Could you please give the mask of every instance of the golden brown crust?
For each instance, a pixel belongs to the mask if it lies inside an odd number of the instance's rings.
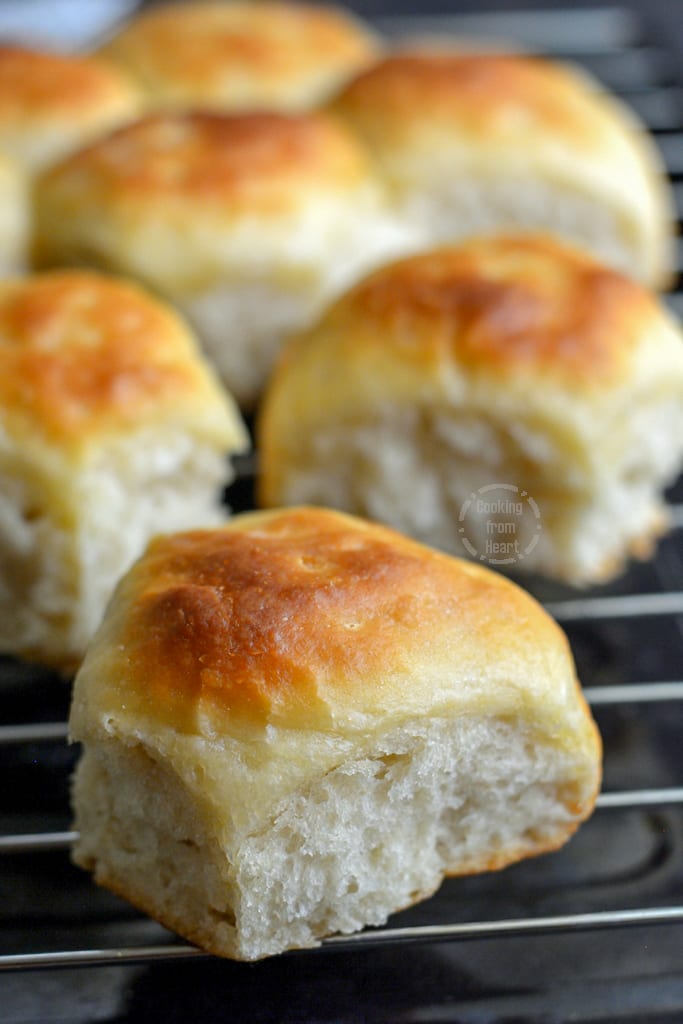
[[[276,213],[300,203],[308,190],[352,187],[368,173],[368,161],[347,130],[325,115],[291,115],[264,113],[231,115],[196,113],[150,115],[69,158],[44,177],[41,191],[48,194],[51,188],[67,188],[70,184],[102,199],[163,207],[169,202],[218,207],[227,215],[231,211]]]
[[[39,179],[34,192],[35,224],[33,251],[34,265],[43,268],[58,265],[93,266],[139,279],[176,301],[250,281],[273,284],[307,292],[309,282],[326,282],[336,250],[334,240],[354,233],[346,225],[362,223],[361,208],[376,216],[383,196],[369,156],[347,127],[324,114],[289,115],[264,113],[233,115],[198,112],[154,115],[126,127],[57,165]]]
[[[318,358],[348,368],[385,362],[387,389],[399,367],[404,380],[429,379],[438,390],[450,374],[463,372],[546,388],[554,382],[573,391],[596,392],[620,381],[646,326],[660,317],[652,294],[581,252],[549,237],[524,235],[475,239],[461,246],[428,251],[379,268],[338,300],[315,326],[292,342],[271,380],[262,415],[262,436],[267,442],[269,409],[290,376]],[[309,412],[316,398],[309,392],[305,401]]]
[[[331,109],[346,118],[381,149],[406,143],[419,131],[429,132],[439,125],[455,132],[455,138],[490,143],[509,141],[519,144],[520,138],[546,137],[570,139],[576,148],[600,151],[623,125],[617,125],[612,101],[589,86],[576,72],[553,62],[517,54],[425,51],[390,55],[360,74],[331,102]]]
[[[223,395],[200,359],[190,332],[171,310],[128,282],[90,273],[73,271],[41,275],[0,285],[0,404],[5,420],[15,423],[17,429],[67,447],[80,448],[99,435],[116,429],[135,428],[165,415],[182,416],[183,409],[215,408],[223,423]]]
[[[580,387],[603,386],[621,374],[626,356],[642,336],[643,323],[656,314],[654,298],[645,289],[550,236],[515,235],[476,239],[457,248],[444,248],[413,256],[377,271],[355,287],[327,313],[331,330],[356,323],[363,338],[349,330],[348,345],[357,351],[369,338],[399,360],[425,369],[451,362],[471,372],[558,377],[568,384]]]
[[[397,139],[410,133],[424,111],[429,118],[455,124],[463,134],[490,138],[496,135],[515,138],[531,126],[539,130],[570,134],[578,142],[593,142],[594,132],[599,126],[593,99],[589,93],[577,89],[576,79],[560,67],[539,59],[499,53],[451,53],[437,52],[394,53],[357,76],[332,103],[333,109],[350,118],[369,134],[395,133]]]
[[[104,131],[139,113],[139,93],[127,77],[116,68],[95,57],[58,54],[0,44],[0,146],[20,159],[26,156],[29,163],[41,140],[32,136],[51,131],[63,133],[63,139],[46,140],[46,156],[49,150],[63,148],[66,141],[75,143],[87,139],[96,131]]]
[[[153,101],[164,105],[199,104],[224,109],[243,109],[265,106],[271,109],[289,109],[313,105],[336,83],[369,63],[376,55],[378,45],[373,35],[358,21],[339,9],[274,0],[262,0],[258,3],[228,2],[200,2],[160,6],[139,15],[105,47],[104,53],[136,76]]]
[[[151,715],[158,726],[169,726],[181,733],[199,730],[207,718],[219,732],[242,722],[262,727],[268,723],[302,728],[328,728],[336,716],[379,715],[386,721],[419,711],[425,714],[468,697],[452,679],[454,651],[458,651],[464,678],[476,662],[480,675],[476,685],[485,687],[491,671],[503,675],[499,696],[517,702],[510,689],[520,658],[530,658],[526,670],[556,677],[549,707],[576,687],[566,641],[555,624],[525,592],[487,570],[437,553],[386,528],[323,509],[294,509],[236,517],[222,530],[192,532],[155,540],[123,585],[112,620],[112,651],[125,651],[124,688],[127,715]],[[495,667],[495,650],[506,655]]]
[[[116,107],[133,89],[117,70],[95,57],[57,54],[0,44],[0,124],[21,120],[27,117],[39,117],[52,116],[62,118],[86,116],[93,110],[105,110],[108,106]]]

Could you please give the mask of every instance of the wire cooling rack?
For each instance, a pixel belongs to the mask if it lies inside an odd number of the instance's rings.
[[[605,784],[595,813],[563,851],[486,876],[449,880],[432,899],[393,918],[387,927],[326,940],[315,956],[410,945],[468,943],[472,940],[546,937],[548,953],[556,936],[610,931],[614,937],[643,929],[653,961],[641,997],[652,1006],[665,990],[671,1005],[683,1006],[681,962],[683,913],[683,480],[670,493],[674,527],[651,562],[635,566],[611,586],[580,593],[539,581],[529,586],[568,633],[587,697],[592,706],[605,741]],[[69,830],[68,781],[77,752],[66,745],[67,686],[45,672],[7,659],[0,661],[0,867],[0,969],[20,971],[47,967],[178,962],[206,956],[101,889],[69,864],[68,851],[75,834]],[[671,57],[665,49],[643,37],[641,24],[626,10],[611,8],[439,18],[405,17],[382,20],[378,26],[394,37],[455,34],[504,41],[582,63],[637,110],[656,137],[674,186],[679,224],[683,215],[683,104]],[[622,944],[615,944],[610,976],[624,979],[642,959]],[[251,505],[250,466],[245,463],[230,496],[233,508]],[[666,300],[683,315],[683,292],[677,289]],[[286,954],[292,978],[306,953]],[[495,975],[499,986],[508,969],[500,957]],[[424,1005],[415,1019],[434,1020]],[[675,983],[662,989],[660,975]]]

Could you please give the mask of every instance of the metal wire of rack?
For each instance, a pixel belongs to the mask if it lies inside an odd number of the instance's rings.
[[[683,718],[683,480],[671,492],[674,529],[650,564],[635,568],[613,586],[583,594],[541,584],[537,595],[570,635],[588,700],[601,720],[608,768],[613,755],[616,767],[608,773],[594,818],[581,829],[587,831],[607,815],[623,812],[645,814],[683,808],[683,763],[677,729]],[[640,25],[630,12],[617,8],[464,17],[383,19],[379,26],[395,37],[451,33],[502,39],[582,63],[637,110],[655,134],[673,183],[679,223],[683,220],[683,99],[666,51],[642,39]],[[544,897],[537,902],[557,908],[549,913],[526,913],[533,900],[521,903],[521,912],[489,916],[485,908],[502,905],[482,884],[470,882],[474,920],[460,913],[450,920],[450,901],[440,911],[436,896],[414,915],[407,911],[385,927],[325,940],[322,951],[512,936],[539,935],[683,923],[683,880],[674,877],[673,865],[683,841],[683,817],[656,820],[655,829],[669,837],[668,853],[647,853],[647,873],[640,875],[640,890],[647,898],[632,906],[614,905],[614,879],[601,888],[601,879],[578,883],[583,893],[607,897],[587,907],[571,897],[572,878],[562,878],[560,889],[571,894],[563,902]],[[14,952],[0,922],[0,970],[162,962],[199,958],[206,955],[157,928],[138,940],[137,918],[116,901],[106,904],[102,914],[117,938],[131,936],[133,941],[78,942],[83,930],[77,922],[58,949],[51,929],[31,930],[31,948],[26,949],[22,930],[21,950]],[[68,774],[72,761],[64,758],[66,731],[65,720],[38,721],[20,699],[17,721],[12,719],[13,699],[33,670],[0,661],[0,689],[7,718],[0,727],[0,764],[12,767],[22,751],[24,765],[38,766],[58,750],[57,771]],[[13,807],[0,815],[0,883],[1,905],[7,907],[15,873],[3,887],[3,864],[21,857],[64,856],[75,836],[72,830],[51,825],[68,817],[68,808],[46,815],[45,828],[8,831],[6,824],[27,819]],[[637,750],[639,766],[624,768],[626,759],[609,715],[617,715],[622,731],[635,731],[642,742],[649,715],[655,715],[652,736]],[[673,308],[683,315],[683,290],[667,297]],[[551,867],[543,892],[548,893],[568,862],[556,877]],[[654,784],[647,785],[646,769],[655,763]],[[666,765],[651,755],[666,749]],[[569,863],[571,875],[584,854]],[[679,270],[683,270],[683,247],[679,247]],[[95,886],[78,893],[87,900]],[[519,875],[528,890],[531,875]],[[622,843],[628,845],[633,834],[628,830]],[[67,707],[64,694],[54,705]],[[243,480],[255,468],[244,466]],[[509,892],[501,903],[509,910]],[[623,778],[636,784],[618,785]]]

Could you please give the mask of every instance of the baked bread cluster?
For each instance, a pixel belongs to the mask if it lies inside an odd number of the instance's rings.
[[[600,779],[600,739],[577,684],[568,644],[560,629],[530,596],[492,571],[439,553],[377,525],[318,508],[237,515],[223,528],[157,539],[122,582],[75,682],[70,728],[85,750],[75,777],[76,860],[102,883],[213,954],[249,960],[316,944],[326,935],[384,923],[389,914],[433,893],[445,876],[491,870],[562,845],[593,808]]]
[[[37,181],[32,255],[38,267],[78,264],[125,274],[158,291],[192,320],[206,354],[244,410],[257,406],[281,349],[292,334],[310,325],[324,306],[366,272],[395,258],[480,233],[545,230],[582,246],[601,260],[656,288],[670,278],[673,258],[671,196],[656,149],[635,117],[579,72],[517,54],[431,50],[381,55],[369,32],[337,10],[278,2],[163,5],[142,13],[111,39],[101,54],[137,82],[146,116],[50,167]]]
[[[84,749],[75,778],[76,860],[99,881],[212,953],[250,961],[374,923],[434,891],[445,876],[493,869],[560,846],[592,811],[600,781],[600,738],[579,689],[566,637],[529,595],[493,571],[452,557],[453,552],[583,585],[612,578],[632,554],[646,557],[667,521],[662,491],[683,460],[683,351],[680,329],[653,290],[666,287],[673,272],[672,194],[655,147],[637,118],[584,74],[538,58],[457,48],[391,50],[363,21],[342,9],[278,0],[215,2],[152,5],[113,33],[96,54],[74,57],[0,46],[0,273],[31,272],[0,283],[0,649],[77,672],[69,730]],[[229,519],[220,497],[233,472],[229,458],[250,444],[239,408],[253,416],[259,451],[257,502],[270,508]],[[495,558],[508,538],[509,505],[513,506],[515,558]]]

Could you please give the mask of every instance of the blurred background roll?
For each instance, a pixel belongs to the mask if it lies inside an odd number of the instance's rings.
[[[68,270],[0,283],[0,651],[42,661],[68,671],[77,665],[118,579],[156,533],[221,523],[226,515],[221,496],[233,473],[227,456],[248,446],[247,435],[231,397],[224,392],[201,357],[193,336],[172,310],[129,283],[92,273]]]
[[[374,152],[393,191],[397,211],[425,231],[430,244],[455,242],[473,234],[503,230],[545,230],[581,245],[611,265],[652,286],[665,286],[672,271],[672,200],[655,146],[633,113],[581,72],[541,59],[502,53],[432,51],[395,53],[355,78],[332,103],[332,109],[347,120]]]
[[[137,116],[141,110],[139,92],[127,75],[105,61],[92,56],[66,55],[0,43],[0,148],[31,172],[39,170],[96,137]]]
[[[42,267],[64,264],[89,265],[122,273],[145,282],[176,304],[192,321],[208,354],[225,383],[245,407],[255,402],[285,337],[312,320],[324,302],[368,268],[414,245],[413,233],[389,217],[382,188],[370,158],[349,130],[326,114],[276,114],[226,115],[203,113],[151,115],[62,162],[39,180],[36,190],[36,262]]]
[[[20,167],[0,152],[0,274],[12,274],[23,269],[26,261],[29,230],[29,198],[27,177]]]
[[[332,91],[376,57],[380,39],[358,17],[339,7],[272,0],[257,2],[221,2],[217,0],[199,0],[193,3],[167,4],[141,11],[105,45],[103,53],[137,78],[151,105],[169,108],[198,107],[228,110],[275,109],[292,111],[310,108],[327,98]]]
[[[667,521],[660,491],[679,473],[683,459],[683,340],[680,327],[652,292],[551,237],[524,235],[485,238],[412,256],[373,273],[334,304],[314,327],[290,344],[267,392],[258,428],[261,464],[260,498],[264,505],[324,504],[376,518],[443,549],[581,584],[601,582],[617,574],[630,554],[646,557]],[[487,496],[495,485],[503,486],[493,497],[514,498],[520,509],[489,508]]]

